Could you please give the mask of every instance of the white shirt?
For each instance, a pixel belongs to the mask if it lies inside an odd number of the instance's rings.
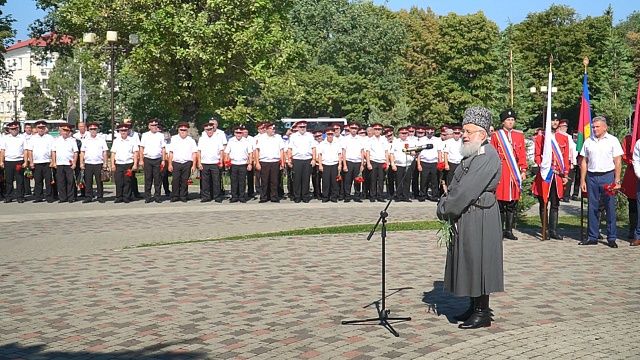
[[[382,136],[377,138],[374,136],[369,138],[367,150],[369,154],[370,161],[373,161],[377,163],[386,163],[386,153],[389,148],[389,144],[386,138]]]
[[[84,152],[84,160],[85,164],[89,164],[94,165],[103,164],[104,162],[103,152],[108,151],[108,147],[106,141],[102,136],[96,135],[96,137],[87,137],[82,140],[82,145],[80,149],[81,152]]]
[[[91,136],[89,131],[85,131],[84,134],[80,134],[79,130],[78,132],[76,132],[72,135],[74,139],[81,140],[81,141]]]
[[[313,148],[316,148],[317,143],[314,139],[312,134],[307,132],[303,134],[296,132],[290,136],[289,141],[288,148],[291,149],[292,154],[292,158],[298,160],[310,160],[313,155]]]
[[[23,135],[19,134],[15,136],[11,135],[5,135],[0,143],[0,150],[5,150],[5,161],[24,161],[24,152],[27,147],[27,141]]]
[[[224,153],[228,155],[231,161],[232,165],[248,165],[249,156],[253,151],[254,147],[253,145],[253,141],[246,138],[242,138],[239,140],[234,137],[228,140],[227,145],[224,150]]]
[[[219,136],[214,133],[210,137],[206,134],[199,139],[198,143],[197,148],[200,153],[201,159],[202,164],[218,164],[221,160],[220,156],[220,152],[224,149],[224,144],[220,140]]]
[[[77,143],[75,138],[69,137],[65,139],[61,136],[54,140],[52,151],[56,151],[56,165],[71,165],[75,155],[78,151]]]
[[[362,162],[362,152],[365,148],[365,143],[361,137],[357,135],[353,136],[351,134],[341,137],[341,144],[345,152],[345,157],[346,161],[351,162]]]
[[[30,139],[28,143],[28,149],[32,151],[32,156],[34,164],[51,163],[51,153],[53,145],[54,139],[51,135],[47,134],[41,136],[38,134],[34,134]]]
[[[143,133],[139,146],[144,147],[143,157],[151,159],[160,159],[162,156],[162,150],[165,146],[165,141],[163,132],[154,132],[156,133],[150,131]]]
[[[196,153],[198,151],[198,147],[195,141],[192,137],[188,136],[181,138],[180,135],[174,135],[171,140],[171,144],[169,149],[173,154],[173,161],[179,163],[185,163],[193,160],[193,153]]]
[[[342,152],[342,147],[339,141],[335,141],[329,142],[325,140],[318,145],[317,151],[319,155],[322,155],[322,164],[329,166],[338,164],[340,156]]]
[[[640,139],[638,139],[635,144],[633,150],[633,158],[632,156],[633,161],[633,165],[635,176],[640,179]]]
[[[460,163],[463,157],[461,152],[462,146],[462,139],[456,140],[452,137],[453,138],[447,139],[444,143],[444,147],[442,151],[448,154],[448,162],[456,164]]]
[[[139,149],[139,140],[135,137],[128,137],[124,139],[119,135],[114,141],[112,145],[111,152],[115,158],[115,164],[129,164],[134,162],[134,155]]]
[[[417,140],[415,137],[411,138],[409,137],[404,141],[399,138],[394,140],[391,146],[391,151],[393,154],[396,166],[400,166],[405,167],[409,165],[413,162],[414,158],[415,157],[409,154],[402,151],[407,147],[413,147],[417,145]]]
[[[259,137],[256,147],[259,151],[259,161],[264,162],[276,162],[280,161],[280,151],[284,149],[284,143],[281,138],[275,135],[273,136],[264,135],[264,136]]]
[[[440,138],[433,136],[430,139],[426,136],[424,136],[419,139],[418,146],[425,146],[429,144],[433,145],[433,149],[426,149],[421,151],[419,155],[419,161],[427,163],[438,163],[438,151],[442,151],[443,143]]]
[[[599,139],[594,136],[593,138],[590,137],[585,140],[580,155],[586,158],[587,164],[587,170],[590,172],[608,172],[615,169],[615,165],[613,159],[614,157],[623,155],[623,150],[617,138],[610,134],[606,133],[603,137]]]

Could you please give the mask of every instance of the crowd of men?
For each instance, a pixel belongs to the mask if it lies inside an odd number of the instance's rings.
[[[115,186],[115,203],[128,202],[141,198],[146,202],[163,202],[162,189],[170,202],[188,201],[189,186],[196,177],[200,180],[199,201],[220,203],[225,199],[224,172],[230,174],[230,202],[245,202],[258,198],[260,202],[278,202],[286,198],[297,203],[315,199],[325,202],[400,201],[437,201],[447,190],[462,159],[462,126],[441,126],[438,136],[434,127],[414,125],[394,129],[378,123],[365,127],[356,123],[334,124],[321,131],[307,131],[307,123],[301,120],[279,135],[273,122],[257,123],[257,134],[251,136],[243,125],[233,127],[230,138],[219,128],[216,118],[205,123],[197,140],[189,136],[189,123],[178,123],[176,136],[163,131],[160,121],[154,118],[146,123],[147,130],[141,136],[133,130],[129,118],[118,125],[110,149],[97,123],[79,123],[76,132],[70,124],[59,125],[60,137],[51,137],[46,121],[37,121],[33,128],[27,124],[22,134],[18,122],[9,123],[0,141],[0,165],[4,178],[0,192],[5,203],[24,202],[30,194],[33,202],[94,202],[105,202],[103,181],[113,179]],[[636,147],[629,135],[622,147],[613,135],[607,133],[605,117],[593,119],[595,136],[587,140],[579,155],[572,137],[567,131],[568,123],[555,112],[550,120],[553,133],[552,179],[542,179],[538,168],[542,162],[545,133],[539,128],[530,140],[515,128],[516,112],[508,108],[500,114],[501,127],[496,132],[492,127],[487,140],[497,151],[502,163],[501,179],[496,190],[503,224],[504,239],[518,239],[513,233],[518,203],[526,176],[535,176],[532,192],[540,201],[540,218],[548,225],[548,236],[553,239],[563,239],[557,230],[559,202],[569,202],[572,181],[574,200],[581,191],[589,196],[589,233],[584,245],[593,245],[600,235],[597,228],[601,214],[607,214],[608,244],[616,248],[615,203],[612,193],[621,188],[629,200],[630,234],[634,234],[632,244],[638,245],[636,190],[637,177],[633,171],[633,152]],[[144,173],[144,195],[138,194],[137,171]],[[548,211],[544,211],[545,180],[550,180]],[[622,159],[628,164],[623,183],[620,176]],[[611,184],[610,191],[605,191],[605,184]]]

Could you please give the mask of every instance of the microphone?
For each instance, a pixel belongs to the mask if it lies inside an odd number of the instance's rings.
[[[426,144],[424,145],[411,147],[405,148],[402,150],[404,153],[413,152],[419,152],[423,150],[427,150],[435,148],[433,144]]]

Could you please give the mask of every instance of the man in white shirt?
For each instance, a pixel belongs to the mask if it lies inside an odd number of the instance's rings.
[[[130,123],[123,123],[117,127],[118,135],[114,140],[111,149],[111,168],[113,172],[116,189],[116,195],[114,203],[129,203],[133,198],[131,189],[133,182],[134,172],[138,169],[139,153],[139,141],[137,137],[129,137]]]
[[[565,119],[560,120],[557,132],[562,134],[567,137],[569,146],[568,150],[569,152],[570,168],[567,185],[565,185],[563,197],[559,200],[566,203],[570,202],[571,191],[573,183],[576,177],[577,161],[577,146],[572,137],[567,131],[568,129],[568,121]]]
[[[383,192],[384,186],[384,179],[385,171],[388,166],[389,144],[386,138],[382,134],[383,126],[379,123],[372,124],[373,136],[370,137],[366,150],[366,158],[367,168],[370,172],[369,202],[373,202],[377,201],[384,202],[384,196]]]
[[[152,117],[147,124],[149,131],[142,134],[140,145],[140,164],[143,168],[144,174],[144,191],[145,203],[149,203],[153,201],[157,203],[161,203],[161,188],[162,176],[160,170],[161,165],[165,157],[165,143],[164,134],[159,131],[159,119]],[[151,196],[151,191],[152,185],[154,188],[154,197]]]
[[[312,168],[315,164],[316,152],[316,143],[312,135],[306,132],[307,121],[300,121],[297,126],[298,132],[292,134],[289,140],[287,155],[287,165],[292,168],[293,174],[293,190],[294,202],[299,203],[302,201],[306,203],[310,202],[310,177]]]
[[[204,132],[198,142],[197,162],[201,177],[200,181],[201,185],[201,202],[209,202],[215,199],[218,203],[222,202],[220,180],[220,176],[223,166],[222,162],[223,156],[224,145],[215,134],[215,129],[212,123],[206,123],[204,126]]]
[[[322,174],[319,169],[319,163],[316,158],[315,164],[312,168],[311,173],[311,181],[313,189],[313,198],[318,200],[322,200],[322,192],[321,188],[322,180]],[[324,141],[323,137],[324,133],[321,129],[313,131],[314,142],[316,146],[316,156],[320,144]]]
[[[352,200],[356,202],[362,202],[359,191],[361,186],[360,182],[355,181],[356,178],[360,179],[360,176],[364,168],[365,150],[365,144],[361,136],[358,135],[359,127],[357,123],[351,123],[348,128],[350,133],[341,137],[342,155],[342,169],[344,173],[343,177],[344,191],[344,201],[349,202]],[[351,194],[352,185],[354,185],[354,195]]]
[[[71,203],[75,201],[74,196],[75,190],[74,171],[77,165],[77,158],[78,150],[76,139],[72,137],[71,132],[72,125],[68,124],[62,124],[59,126],[60,136],[54,140],[52,151],[52,167],[56,169],[56,181],[60,203],[67,202]]]
[[[275,135],[275,125],[271,123],[265,124],[266,131],[266,135],[259,137],[256,146],[255,156],[257,159],[256,166],[256,170],[260,172],[261,178],[262,191],[259,202],[262,203],[269,201],[274,202],[279,202],[278,192],[279,174],[279,170],[284,168],[285,157],[284,150],[285,147],[281,137]]]
[[[431,126],[425,126],[425,136],[419,139],[418,145],[426,148],[418,154],[417,165],[417,170],[420,174],[420,194],[418,200],[421,201],[427,200],[432,201],[439,201],[438,173],[437,164],[441,156],[442,143],[440,138],[434,136],[435,128]]]
[[[94,200],[93,187],[93,181],[96,181],[97,202],[104,203],[104,195],[101,171],[107,169],[108,157],[108,147],[105,138],[98,134],[99,126],[96,122],[88,124],[89,135],[82,140],[82,144],[80,150],[80,167],[84,172],[85,190],[86,188],[84,203],[89,203]]]
[[[34,203],[38,203],[45,200],[49,203],[53,202],[51,179],[52,181],[52,172],[51,167],[52,165],[51,154],[54,138],[46,133],[47,123],[43,120],[39,120],[34,124],[36,128],[36,133],[32,135],[28,142],[29,152],[29,163],[33,172],[34,180]]]
[[[81,149],[82,143],[83,140],[90,136],[89,132],[87,130],[87,124],[84,122],[78,122],[77,127],[77,131],[73,133],[72,137],[77,140],[76,141],[78,149]],[[80,179],[83,175],[81,174],[80,163],[80,158],[79,160],[80,153],[78,153],[78,157],[76,161],[78,165],[74,171],[74,175],[76,179]],[[86,189],[83,187],[79,189],[81,197],[86,197]],[[78,197],[77,196],[77,187],[74,191],[74,196]]]
[[[137,170],[132,170],[133,175],[131,178],[131,183],[130,187],[131,191],[131,199],[142,199],[143,197],[139,192],[137,176],[136,175]],[[139,145],[140,143],[141,137],[139,133],[134,130],[133,122],[131,118],[124,118],[123,123],[128,125],[129,127],[128,137],[133,140],[137,141]],[[140,159],[138,159],[138,165],[140,165]]]
[[[581,190],[588,193],[588,238],[578,245],[596,245],[599,234],[599,225],[598,212],[601,201],[603,199],[607,217],[607,235],[608,247],[617,248],[616,240],[617,236],[616,221],[616,204],[615,193],[611,195],[604,190],[605,186],[613,186],[613,190],[621,189],[621,159],[623,151],[619,141],[615,136],[607,133],[607,124],[605,116],[596,116],[592,122],[594,136],[586,139],[580,153],[581,159]]]
[[[341,130],[330,127],[325,130],[326,139],[318,145],[317,154],[318,170],[321,174],[322,184],[322,191],[321,195],[323,204],[329,201],[336,203],[338,201],[339,193],[339,188],[342,184],[336,179],[341,173],[341,169],[343,161],[342,156],[343,151],[342,146],[339,142],[335,140],[335,133]]]
[[[172,193],[171,202],[176,202],[178,201],[187,202],[188,198],[188,181],[191,174],[195,172],[197,161],[198,148],[195,141],[188,135],[189,125],[186,121],[178,124],[178,134],[172,137],[169,153],[169,171],[173,172],[172,185]]]
[[[410,140],[409,135],[408,127],[401,127],[398,131],[399,137],[392,142],[390,155],[391,169],[395,173],[397,188],[395,195],[395,201],[402,202],[411,202],[410,195],[411,197],[410,187],[412,180],[412,174],[415,153],[406,152],[406,149],[417,146],[417,136]]]
[[[10,203],[15,198],[18,203],[24,203],[24,169],[28,164],[28,149],[27,140],[19,132],[19,122],[15,121],[7,125],[9,134],[4,136],[0,142],[0,168],[5,168],[5,203]],[[16,186],[15,190],[13,184],[15,180]]]
[[[247,173],[253,169],[253,141],[247,139],[244,134],[246,129],[244,126],[238,126],[233,129],[234,135],[228,142],[224,150],[224,155],[225,163],[230,164],[231,194],[230,203],[238,202],[247,203],[247,196],[246,185]]]
[[[391,146],[395,139],[393,127],[387,126],[383,128],[383,132],[388,143],[388,156],[387,161],[388,165],[388,169],[386,169],[384,174],[388,198],[394,198],[396,195],[396,180],[396,172],[392,171],[391,168],[392,163],[391,160]]]
[[[444,149],[443,149],[445,165],[446,177],[446,185],[448,186],[452,181],[455,170],[460,163],[462,159],[462,155],[461,151],[462,147],[461,128],[460,126],[454,126],[453,128],[452,137],[448,139],[444,143]]]

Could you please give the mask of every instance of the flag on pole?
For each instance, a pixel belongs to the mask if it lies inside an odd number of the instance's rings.
[[[552,91],[552,78],[553,76],[551,67],[548,78],[547,97],[546,117],[545,126],[545,131],[544,144],[542,154],[542,160],[540,166],[540,175],[544,181],[542,184],[542,196],[545,204],[547,203],[549,196],[549,189],[554,176],[552,165],[553,154],[553,145],[552,140],[555,140],[554,135],[551,130],[551,123],[552,111],[551,107]]]
[[[634,117],[632,120],[632,138],[631,149],[634,149],[636,141],[640,136],[638,136],[638,131],[640,131],[638,124],[638,122],[640,114],[640,82],[639,80],[635,108]]]
[[[579,154],[586,139],[592,136],[592,122],[590,104],[590,99],[588,85],[588,76],[585,70],[583,81],[583,91],[580,108],[578,130],[578,138],[576,144],[576,148],[577,152]]]

